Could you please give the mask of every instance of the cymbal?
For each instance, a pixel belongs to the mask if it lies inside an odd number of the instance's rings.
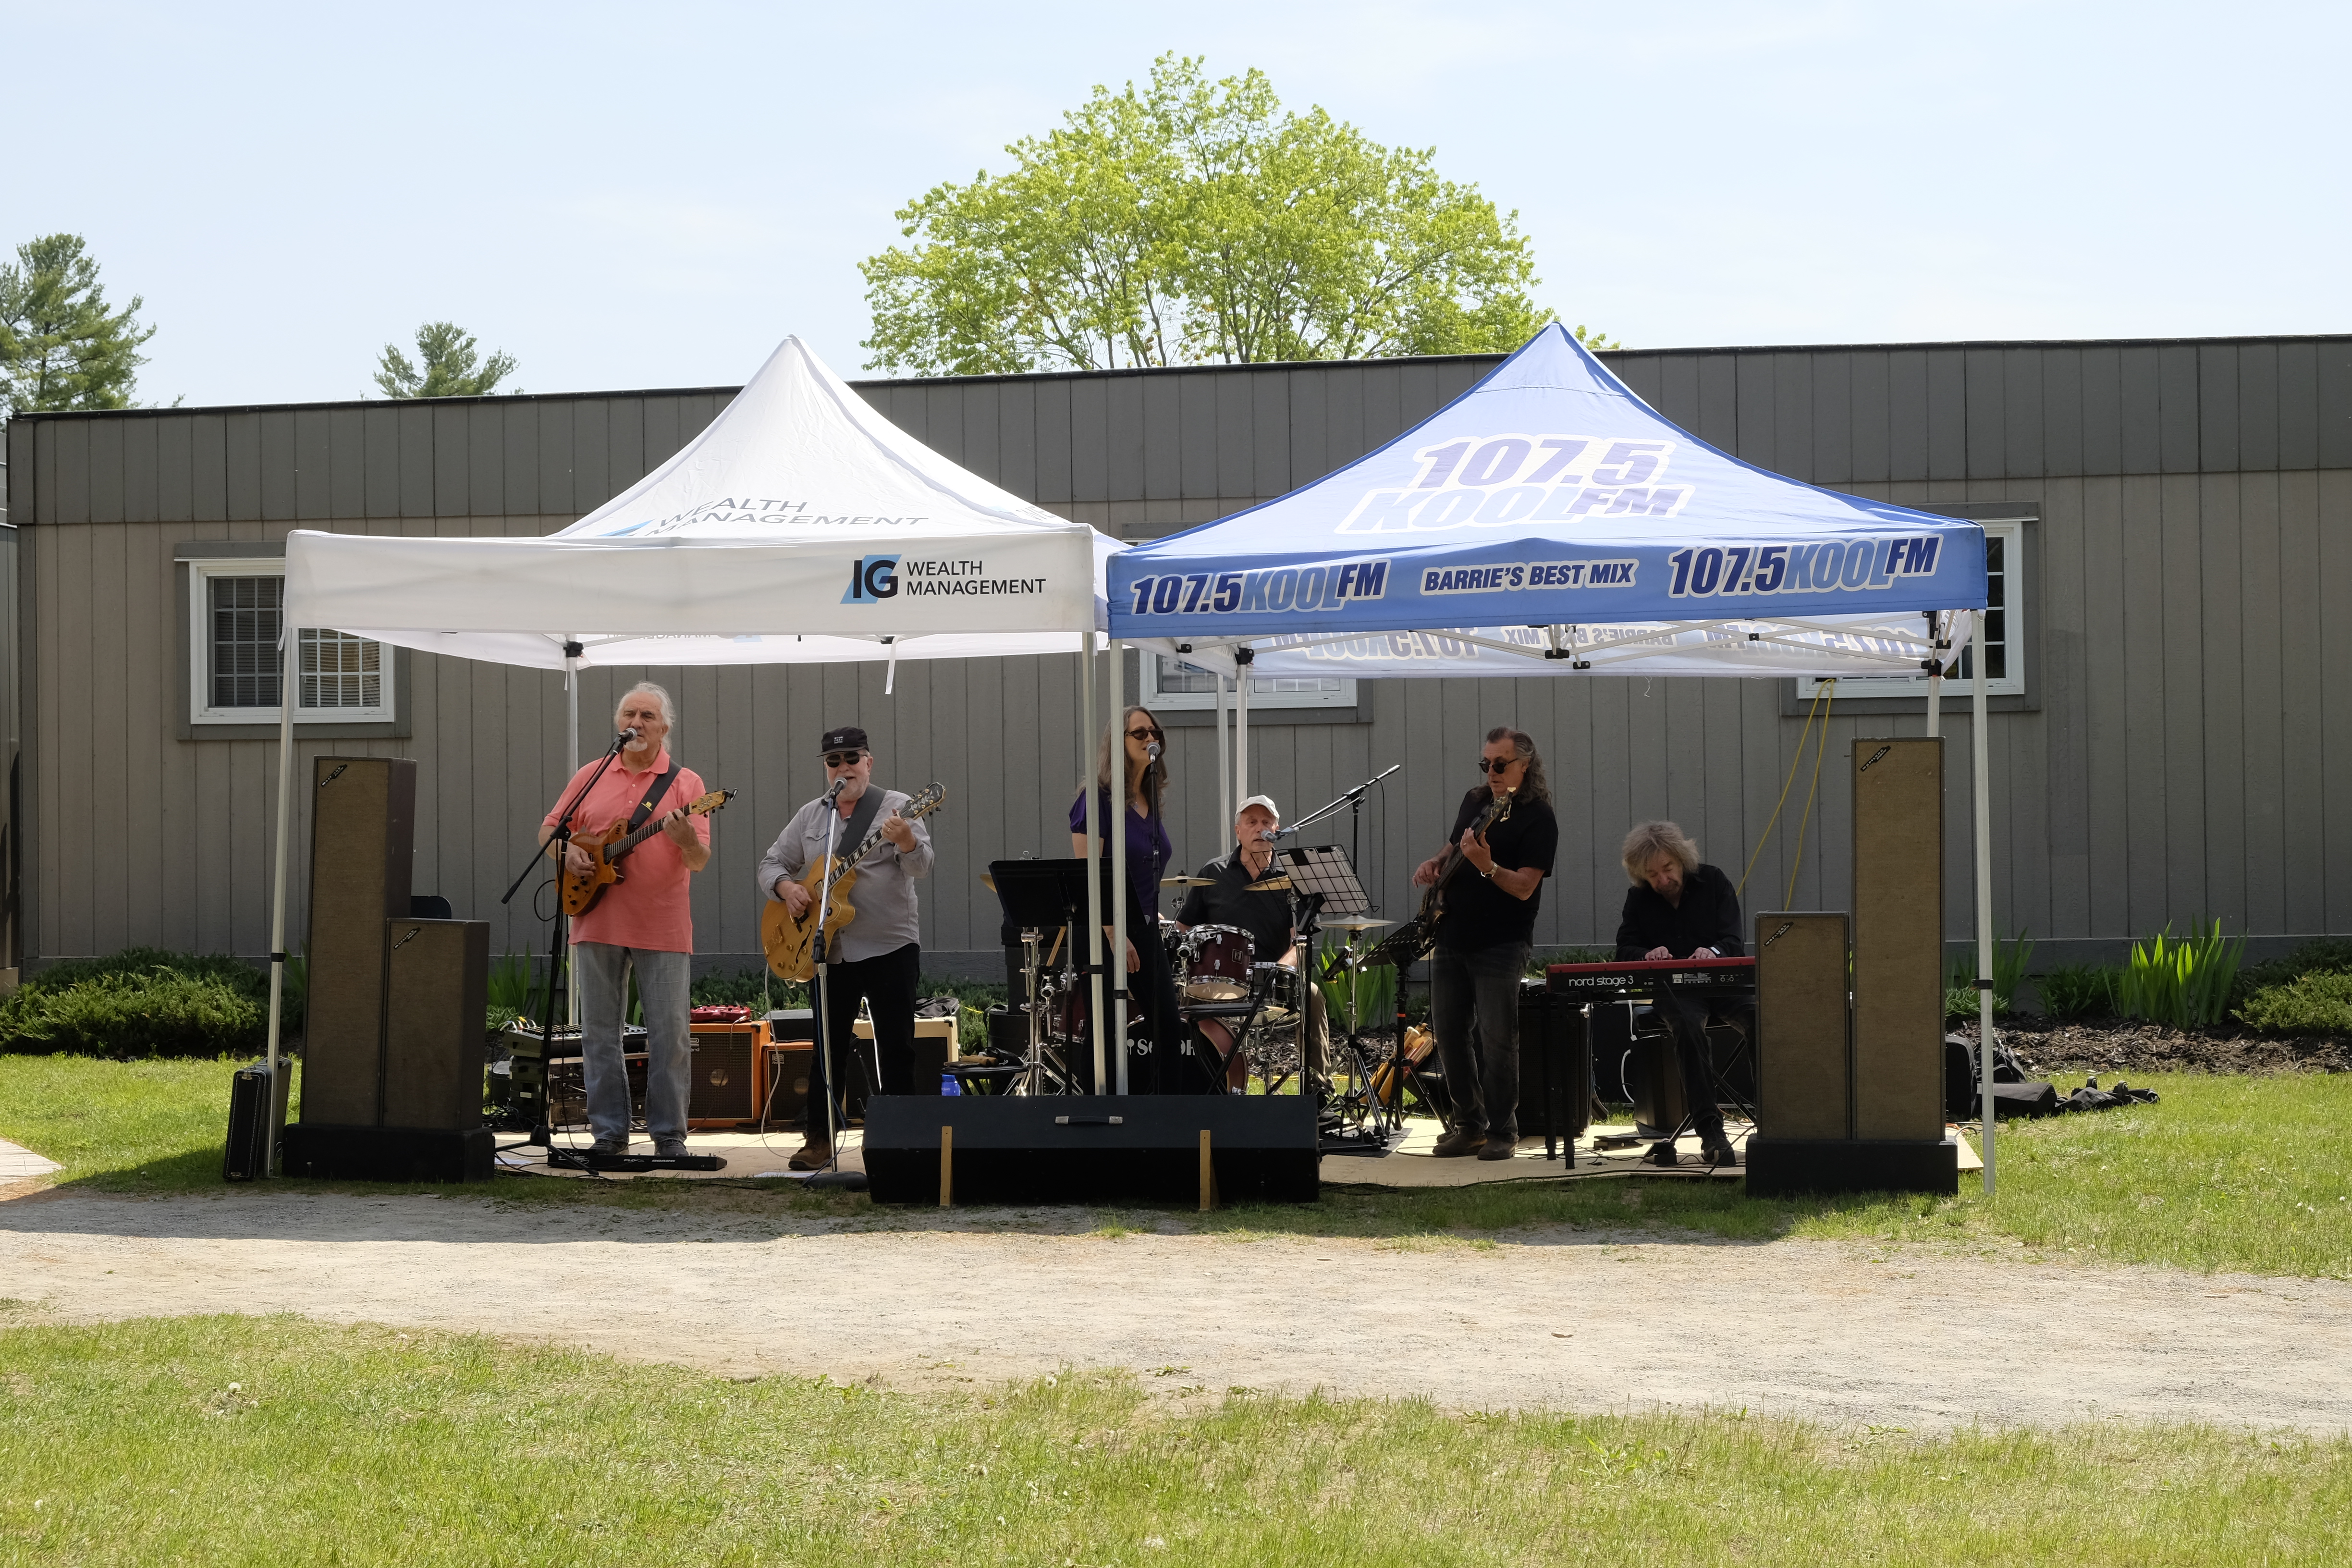
[[[1204,887],[1213,885],[1213,879],[1191,876],[1172,876],[1161,879],[1160,885],[1164,887]]]
[[[1395,921],[1372,919],[1364,917],[1337,917],[1323,920],[1319,922],[1324,928],[1352,931],[1370,930],[1395,924]]]
[[[1250,890],[1260,892],[1286,892],[1293,890],[1293,884],[1286,875],[1258,879],[1250,885]]]
[[[990,891],[995,891],[995,885],[993,881],[992,875],[987,872],[982,872],[979,878],[982,882]]]

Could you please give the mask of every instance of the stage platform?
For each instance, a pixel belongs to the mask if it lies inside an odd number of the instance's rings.
[[[1631,1125],[1598,1124],[1578,1140],[1576,1168],[1567,1170],[1559,1159],[1545,1160],[1541,1136],[1522,1139],[1513,1160],[1437,1159],[1430,1152],[1441,1132],[1436,1121],[1414,1119],[1386,1153],[1325,1153],[1318,1169],[1324,1186],[1431,1189],[1503,1183],[1625,1178],[1731,1181],[1740,1179],[1743,1166],[1710,1170],[1702,1163],[1696,1135],[1677,1141],[1682,1163],[1673,1169],[1643,1163],[1647,1140],[1608,1150],[1598,1144],[1634,1137]],[[724,1170],[593,1173],[546,1166],[545,1151],[528,1145],[508,1149],[517,1134],[503,1134],[497,1164],[500,1172],[577,1180],[635,1181],[803,1180],[807,1173],[787,1170],[787,1161],[801,1142],[798,1132],[698,1131],[689,1135],[688,1151],[725,1158]],[[863,1172],[862,1131],[853,1128],[843,1136],[840,1168]],[[1959,1171],[1981,1171],[1982,1162],[1968,1138],[1956,1131]],[[1734,1120],[1727,1127],[1736,1148],[1742,1150],[1752,1128]],[[650,1142],[639,1138],[632,1146],[634,1152],[651,1152]],[[571,1146],[574,1135],[557,1133],[558,1142]],[[589,1141],[584,1133],[576,1136],[576,1145],[584,1150]]]

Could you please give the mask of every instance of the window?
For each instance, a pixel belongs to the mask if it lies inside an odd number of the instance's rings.
[[[2021,695],[2025,690],[2022,650],[2024,647],[2023,596],[2019,577],[2023,557],[2023,521],[1981,521],[1987,542],[1988,605],[1983,642],[1989,695]],[[1907,676],[1842,676],[1837,680],[1832,700],[1916,694],[1924,698],[1928,678],[1922,673]],[[1965,697],[1972,688],[1978,648],[1973,645],[1962,650],[1957,668],[1947,679],[1947,697]],[[1799,700],[1811,701],[1822,682],[1809,678],[1798,682]]]
[[[200,724],[278,723],[282,680],[279,643],[284,622],[282,562],[228,559],[189,563],[192,699],[192,721]],[[300,627],[296,634],[297,722],[382,721],[394,719],[394,663],[384,644],[335,630]]]
[[[1139,705],[1171,710],[1215,710],[1216,676],[1211,672],[1169,656],[1153,655],[1143,658]],[[1270,709],[1354,707],[1357,701],[1355,679],[1334,677],[1296,676],[1254,676],[1250,677],[1249,705],[1253,715]],[[1227,707],[1234,707],[1234,693],[1228,692]]]

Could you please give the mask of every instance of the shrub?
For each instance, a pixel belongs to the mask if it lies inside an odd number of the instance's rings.
[[[2056,1022],[2110,1016],[2115,1012],[2116,984],[2121,972],[2113,967],[2087,964],[2058,966],[2040,977],[2037,983],[2044,1016]]]
[[[0,1050],[23,1054],[66,1052],[118,1058],[220,1056],[257,1052],[266,1047],[268,983],[250,967],[233,959],[202,958],[134,949],[109,959],[58,965],[0,1001]],[[151,961],[143,968],[122,963],[134,955]]]
[[[2192,923],[2191,935],[2174,942],[2169,938],[2169,925],[2145,942],[2136,944],[2116,985],[2116,1003],[2121,1014],[2178,1027],[2213,1025],[2223,1018],[2236,982],[2246,939],[2225,939],[2218,918],[2205,930]]]
[[[1991,959],[1995,1013],[2011,1013],[2016,986],[2023,976],[2033,948],[2028,931],[1995,942]],[[1946,1014],[1949,1018],[1972,1019],[1979,1016],[1980,1007],[1976,988],[1977,961],[1973,952],[1953,959],[1946,993]]]
[[[2340,970],[2312,970],[2283,984],[2266,985],[2253,991],[2237,1016],[2257,1028],[2284,1033],[2323,1032],[2333,1033],[2352,1032],[2352,973]]]
[[[2258,991],[2285,985],[2310,973],[2352,973],[2352,941],[2322,938],[2301,945],[2291,955],[2242,968],[2235,988],[2237,1001],[2244,1004]]]

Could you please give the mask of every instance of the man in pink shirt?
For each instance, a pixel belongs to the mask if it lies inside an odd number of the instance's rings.
[[[674,724],[674,705],[663,687],[640,682],[622,698],[614,717],[615,731],[635,733],[572,814],[574,833],[599,833],[627,821],[642,804],[663,826],[622,861],[623,879],[608,887],[593,907],[572,920],[571,942],[581,987],[584,1087],[595,1154],[625,1153],[629,1141],[630,1106],[621,1034],[627,979],[634,969],[649,1037],[646,1124],[660,1156],[685,1152],[690,1074],[689,998],[693,944],[688,878],[709,862],[709,819],[686,810],[706,789],[698,774],[673,762],[664,743]],[[603,764],[602,758],[575,773],[543,821],[540,842],[545,846],[555,832],[564,804]],[[567,843],[563,858],[574,873],[593,868],[585,850]]]

